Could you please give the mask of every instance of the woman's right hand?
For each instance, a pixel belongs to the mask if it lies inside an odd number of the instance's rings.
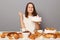
[[[18,12],[18,15],[21,16],[24,14],[22,12]]]
[[[25,27],[25,25],[23,21],[23,13],[22,12],[18,12],[18,13],[20,20],[20,26],[23,30]]]

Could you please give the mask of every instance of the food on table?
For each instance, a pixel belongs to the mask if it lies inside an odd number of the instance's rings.
[[[46,34],[44,34],[43,37],[48,38],[56,38],[56,34],[48,33]]]
[[[35,32],[35,34],[36,38],[41,36],[43,34],[39,32]]]
[[[57,30],[55,28],[51,28],[47,27],[44,29],[49,30]]]
[[[23,38],[23,34],[21,33],[19,33],[19,37],[22,38]]]
[[[11,32],[7,34],[7,36],[9,39],[13,39],[14,38],[14,34],[16,34],[16,32]]]
[[[41,36],[42,34],[36,31],[34,34],[30,34],[29,37],[30,39],[34,39]]]
[[[45,38],[60,38],[60,32],[56,31],[56,29],[54,28],[47,28],[49,27],[45,28],[44,33],[43,30],[37,30],[33,32],[35,33],[30,33],[32,32],[25,30],[27,31],[19,32],[1,32],[0,35],[1,38],[5,38],[8,37],[9,39],[10,40],[16,39],[17,40],[20,38],[30,38],[31,40],[35,40],[36,38],[40,38],[42,36]],[[29,36],[29,34],[30,34],[30,35]]]
[[[22,33],[31,33],[29,31],[25,31]]]
[[[7,34],[7,36],[9,39],[13,39],[12,36],[13,38],[13,33],[11,32]]]
[[[49,27],[45,28],[44,33],[56,33],[56,29],[54,28],[47,28]]]
[[[36,30],[38,31],[36,32],[43,33],[43,30]]]
[[[14,33],[14,35],[13,35],[15,39],[19,39],[19,34],[18,33]]]
[[[29,37],[31,39],[35,39],[36,38],[34,34],[30,34]]]
[[[4,32],[1,34],[1,38],[5,38],[7,36],[8,32]]]
[[[5,35],[3,34],[2,33],[1,38],[5,38]]]
[[[55,35],[56,33],[57,38],[60,38],[60,32],[56,32]]]

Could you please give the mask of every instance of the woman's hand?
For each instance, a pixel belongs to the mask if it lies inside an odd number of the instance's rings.
[[[20,23],[21,27],[20,25],[21,28],[25,28],[25,26],[23,20],[23,13],[22,12],[18,12],[18,14],[20,18]]]
[[[22,12],[18,12],[18,14],[20,17],[24,14]]]

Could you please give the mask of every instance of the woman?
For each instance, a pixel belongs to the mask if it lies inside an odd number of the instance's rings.
[[[34,18],[35,16],[40,17],[36,14],[38,13],[36,12],[34,4],[32,2],[28,2],[30,3],[27,3],[25,11],[25,14],[23,14],[20,12],[19,11],[20,20],[21,28],[29,31],[32,32],[36,30],[39,30],[40,28],[40,24],[38,23],[42,21],[36,22],[34,22],[31,20],[33,16]]]

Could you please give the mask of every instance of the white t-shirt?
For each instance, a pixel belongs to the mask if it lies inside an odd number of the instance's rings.
[[[35,24],[32,20],[32,17],[35,17],[33,16],[28,16],[28,18],[25,17],[25,14],[23,14],[23,21],[27,30],[31,32],[33,32],[35,29]],[[38,17],[38,16],[37,15],[37,17]]]

